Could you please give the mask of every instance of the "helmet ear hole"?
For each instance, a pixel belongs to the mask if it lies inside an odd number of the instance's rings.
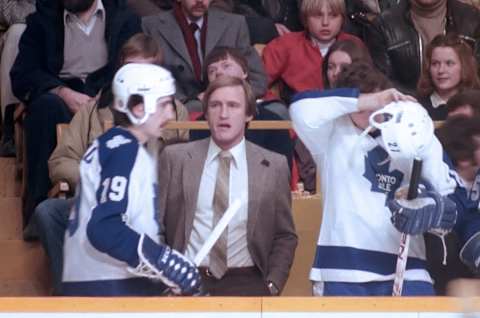
[[[143,96],[136,94],[132,94],[129,98],[127,104],[127,108],[131,114],[132,115],[136,118],[140,120],[145,117],[145,113],[144,100]]]

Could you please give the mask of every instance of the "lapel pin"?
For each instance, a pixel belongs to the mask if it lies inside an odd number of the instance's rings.
[[[267,167],[269,167],[270,164],[268,160],[264,159],[261,161],[261,164]]]

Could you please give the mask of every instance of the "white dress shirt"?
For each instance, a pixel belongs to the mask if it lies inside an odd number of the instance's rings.
[[[87,35],[90,34],[97,20],[97,16],[104,20],[105,10],[102,1],[98,0],[97,2],[97,6],[95,10],[89,19],[85,24],[77,15],[73,14],[66,10],[65,9],[63,14],[64,20],[64,25],[66,25],[70,22],[74,22],[79,29]]]
[[[229,150],[233,158],[230,164],[229,205],[236,199],[241,199],[241,207],[227,227],[227,264],[229,268],[253,266],[253,262],[247,247],[248,196],[248,172],[245,145],[245,138],[241,142]],[[205,164],[203,168],[191,235],[188,241],[186,252],[186,256],[193,259],[213,230],[213,199],[217,173],[219,165],[218,156],[222,150],[210,139],[209,147]],[[208,266],[209,262],[209,255],[202,261],[201,266]]]

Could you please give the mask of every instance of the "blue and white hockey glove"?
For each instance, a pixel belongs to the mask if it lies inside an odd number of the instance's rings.
[[[190,295],[198,294],[201,286],[201,277],[199,271],[193,263],[180,253],[166,245],[159,245],[147,236],[143,234],[140,238],[138,247],[139,265],[134,269],[130,269],[130,272],[136,275],[160,280],[165,284],[170,287],[175,294]]]
[[[395,199],[388,201],[388,207],[392,213],[391,220],[396,229],[401,232],[412,235],[417,235],[429,232],[442,236],[449,232],[455,224],[457,216],[457,212],[455,203],[445,196],[441,195],[432,188],[427,182],[419,185],[419,193],[416,199],[411,200],[407,200],[408,186],[402,187],[395,192]]]
[[[469,268],[475,272],[480,272],[480,232],[477,232],[465,243],[460,252],[460,258]]]

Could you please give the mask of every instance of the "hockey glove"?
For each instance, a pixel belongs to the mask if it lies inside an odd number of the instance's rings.
[[[388,201],[388,207],[392,213],[391,220],[396,229],[401,232],[412,235],[422,234],[426,232],[431,232],[438,235],[443,235],[449,232],[455,224],[457,215],[456,207],[455,203],[445,196],[442,196],[432,188],[429,184],[425,182],[419,186],[419,193],[416,199],[411,200],[407,200],[408,187],[402,187],[395,192],[395,199]]]
[[[134,269],[130,271],[136,275],[160,280],[165,284],[170,287],[175,294],[189,295],[198,294],[201,283],[201,277],[199,272],[195,265],[184,256],[175,250],[165,245],[159,245],[145,235],[141,235],[138,247],[139,265]]]
[[[475,272],[478,272],[480,269],[480,232],[475,233],[465,244],[462,248],[460,252],[460,259],[471,269]]]

